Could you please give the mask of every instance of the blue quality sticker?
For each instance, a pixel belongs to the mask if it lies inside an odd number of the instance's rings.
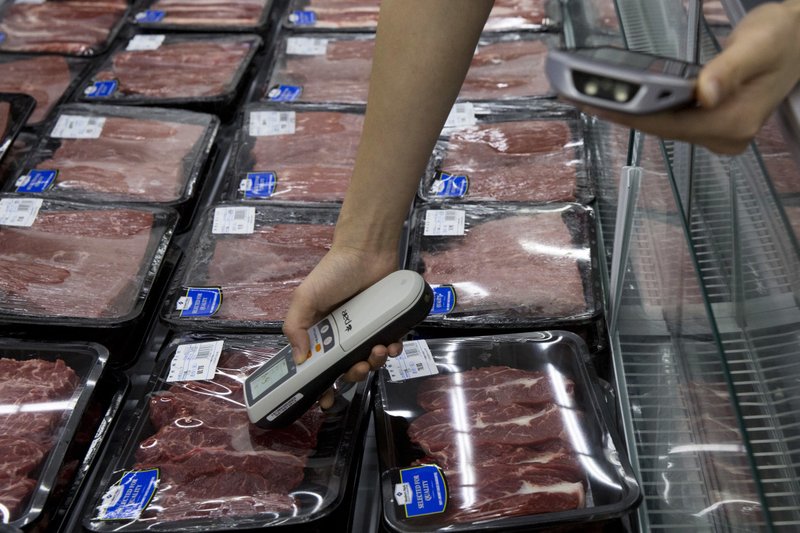
[[[176,308],[180,311],[180,317],[197,317],[212,316],[219,310],[222,300],[222,289],[218,287],[204,288],[191,288],[187,288],[186,295],[178,300]]]
[[[289,15],[289,19],[294,25],[299,26],[311,26],[315,25],[317,20],[315,11],[305,10],[295,10]]]
[[[440,468],[435,465],[424,465],[416,467],[400,470],[401,483],[396,488],[396,501],[405,508],[406,517],[414,517],[441,513],[445,511],[448,497],[447,490],[443,474]]]
[[[117,80],[106,80],[102,81],[96,81],[85,89],[84,93],[87,98],[103,98],[111,96],[117,90],[118,84]]]
[[[58,174],[58,170],[43,170],[37,169],[31,171],[26,175],[19,178],[16,183],[16,192],[27,193],[41,193],[46,191],[52,187]]]
[[[4,32],[0,32],[0,44],[4,42],[5,42],[6,38],[6,34]]]
[[[433,289],[434,301],[430,314],[445,314],[451,312],[454,308],[456,304],[456,293],[455,288],[451,285],[432,286]]]
[[[277,85],[270,89],[267,96],[269,100],[275,102],[289,102],[297,100],[302,94],[302,86],[284,85]]]
[[[111,487],[105,494],[100,505],[98,518],[102,520],[137,520],[142,512],[150,503],[157,489],[159,481],[159,469],[154,469],[126,472],[117,484]]]
[[[276,190],[277,182],[277,177],[275,172],[252,172],[247,174],[244,192],[244,198],[267,198],[272,196]]]
[[[140,23],[157,23],[162,21],[165,16],[165,12],[160,10],[147,10],[137,14],[135,17],[135,20]]]
[[[469,183],[469,178],[465,175],[453,175],[443,172],[439,172],[434,181],[431,188],[435,197],[463,197],[467,194]]]

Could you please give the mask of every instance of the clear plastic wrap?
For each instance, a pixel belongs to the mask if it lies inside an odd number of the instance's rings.
[[[9,52],[26,52],[53,53],[80,56],[93,56],[99,54],[105,50],[123,24],[128,10],[128,2],[124,0],[103,0],[87,2],[86,0],[46,0],[25,2],[11,1],[0,4],[0,51]]]
[[[35,106],[35,101],[32,97],[22,94],[10,94],[0,93],[0,162],[2,162],[6,154],[11,147],[16,137],[22,129]],[[0,176],[0,185],[2,185],[2,176]]]
[[[577,204],[550,204],[539,207],[498,203],[485,206],[464,204],[454,207],[417,207],[412,214],[407,268],[418,271],[440,294],[442,306],[437,305],[422,325],[495,328],[512,327],[539,327],[547,325],[586,323],[601,312],[600,287],[595,271],[597,259],[594,238],[594,211]]]
[[[108,357],[108,351],[99,345],[84,343],[45,343],[7,339],[0,339],[0,452],[3,458],[0,462],[0,522],[22,527],[35,521],[40,515],[55,485],[68,449]]]
[[[243,119],[237,138],[238,151],[228,168],[225,200],[263,200],[273,202],[329,203],[342,201],[350,179],[363,124],[363,112],[341,109],[302,111],[267,105],[252,105],[245,108]]]
[[[174,327],[183,329],[232,331],[251,330],[279,332],[293,292],[329,249],[332,242],[334,226],[339,208],[220,204],[207,211],[199,222],[191,243],[175,275],[162,312],[162,317]],[[240,233],[215,233],[215,219],[218,230],[226,225],[243,223],[248,217],[252,217],[252,231],[247,227]]]
[[[292,0],[284,23],[287,27],[300,31],[314,30],[331,31],[375,31],[378,21],[380,0]],[[551,2],[547,0],[496,0],[483,31],[506,31],[539,30],[545,29],[552,14]]]
[[[27,217],[31,225],[9,225],[7,217],[0,229],[0,323],[89,326],[112,326],[125,324],[139,316],[161,265],[176,223],[175,211],[160,208],[105,205],[93,205],[17,196],[7,194],[0,197],[0,212],[14,214],[20,219]]]
[[[84,525],[92,531],[204,531],[264,527],[275,525],[316,525],[342,502],[351,468],[361,453],[361,441],[370,399],[371,378],[338,396],[332,409],[322,412],[316,405],[289,427],[275,430],[260,429],[249,422],[243,399],[243,383],[246,377],[278,352],[287,342],[280,336],[206,336],[195,334],[173,339],[161,352],[160,362],[147,387],[147,392],[123,433],[125,442],[109,459],[107,469],[88,507]],[[103,508],[103,497],[125,472],[143,470],[158,467],[160,479],[155,495],[137,520],[99,520],[100,513],[112,512]],[[173,367],[182,366],[175,361],[184,356],[188,344],[200,349],[221,351],[215,371],[208,380],[166,382]]]
[[[536,203],[553,202],[590,201],[593,196],[587,168],[582,123],[577,112],[556,109],[535,111],[513,111],[485,106],[475,125],[459,129],[445,130],[435,150],[434,172],[427,174],[420,184],[419,195],[424,201],[521,202]]]
[[[223,2],[211,2],[199,3],[195,0],[150,0],[139,5],[134,20],[136,24],[143,27],[161,30],[189,30],[206,31],[211,30],[238,31],[254,30],[266,24],[272,3],[272,0],[230,0]]]
[[[259,36],[246,34],[136,34],[117,46],[106,61],[97,66],[82,87],[81,99],[85,101],[147,105],[205,105],[222,107],[231,103],[235,97],[250,63],[262,42]]]
[[[755,139],[765,170],[776,192],[781,195],[788,195],[800,197],[800,164],[793,156],[791,152],[777,115],[773,114],[761,129]]]
[[[283,37],[279,43],[270,75],[263,81],[258,81],[257,98],[262,100],[316,104],[366,104],[367,95],[374,45],[374,34],[342,33],[338,34],[320,33],[312,36],[294,34]],[[548,47],[557,45],[558,36],[532,33],[482,36],[459,96],[460,100],[474,101],[489,100],[515,100],[554,96],[544,73],[544,63]]]
[[[219,125],[219,119],[211,115],[179,110],[81,104],[72,104],[60,107],[50,129],[27,159],[15,180],[9,180],[4,190],[55,198],[83,201],[117,201],[157,203],[176,207],[193,196],[196,183],[207,162]]]
[[[554,331],[538,333],[430,340],[426,342],[439,375],[394,381],[387,369],[381,369],[375,402],[377,443],[380,453],[384,516],[393,531],[412,532],[455,531],[529,531],[533,528],[562,526],[621,516],[631,511],[639,501],[640,493],[628,461],[619,455],[624,445],[616,433],[593,371],[585,363],[589,351],[581,339],[569,332]],[[435,466],[442,474],[447,488],[437,491],[428,483],[429,503],[440,494],[447,508],[437,513],[425,505],[430,514],[417,514],[415,508],[420,498],[403,505],[402,499],[421,485],[421,496],[426,489],[424,472]],[[419,349],[406,343],[406,354]]]
[[[13,179],[18,171],[21,167],[27,155],[33,148],[38,141],[38,135],[27,131],[23,131],[17,135],[15,140],[6,151],[5,156],[0,163],[0,188],[8,180]]]
[[[41,123],[58,103],[68,97],[87,65],[87,61],[56,56],[30,56],[9,54],[0,57],[0,92],[28,94],[36,100],[36,107],[26,123],[30,126]]]

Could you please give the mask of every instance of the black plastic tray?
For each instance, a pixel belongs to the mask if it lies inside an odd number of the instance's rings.
[[[23,513],[9,522],[12,526],[23,527],[37,520],[54,488],[67,451],[80,424],[82,417],[104,368],[109,354],[102,345],[90,343],[58,343],[34,342],[5,338],[0,340],[0,357],[19,360],[38,359],[50,361],[61,359],[74,370],[80,381],[70,401],[71,412],[63,416],[60,427],[54,435],[54,444],[40,467],[36,486]]]
[[[135,463],[134,455],[140,441],[153,434],[153,427],[149,419],[149,398],[151,394],[168,388],[171,384],[165,382],[172,357],[180,344],[224,340],[226,350],[243,350],[258,348],[277,351],[286,344],[285,338],[275,335],[224,336],[199,334],[186,334],[173,339],[161,350],[156,368],[147,385],[147,393],[140,401],[127,427],[120,427],[114,437],[122,436],[125,444],[115,449],[107,461],[105,472],[88,500],[89,504],[84,510],[84,527],[92,531],[115,531],[119,529],[134,531],[195,531],[238,530],[264,528],[292,529],[292,525],[303,531],[315,531],[342,504],[353,469],[358,463],[364,431],[372,395],[372,377],[356,385],[338,397],[332,409],[327,412],[318,436],[318,447],[309,458],[303,482],[292,494],[300,506],[293,516],[269,513],[253,516],[230,516],[163,522],[153,519],[142,519],[134,521],[94,521],[95,507],[108,487]]]
[[[469,309],[458,310],[458,295],[456,290],[456,310],[446,314],[432,314],[419,326],[420,331],[426,327],[451,328],[539,329],[556,327],[569,329],[573,326],[590,324],[602,316],[602,291],[597,271],[599,258],[595,234],[594,212],[591,208],[572,203],[556,203],[537,206],[502,203],[484,205],[465,203],[459,205],[437,206],[419,205],[412,211],[408,253],[405,262],[406,268],[425,274],[425,264],[422,255],[423,251],[432,250],[440,251],[459,244],[460,236],[424,236],[425,213],[429,210],[454,209],[465,211],[467,232],[472,227],[488,221],[515,216],[527,216],[534,220],[537,213],[548,213],[559,212],[572,238],[573,245],[581,251],[576,259],[582,284],[585,308],[569,316],[521,310],[515,308]],[[531,268],[529,283],[537,283],[536,272]],[[453,279],[447,283],[456,283],[463,280]],[[475,257],[474,262],[481,263],[481,257]],[[570,250],[569,254],[574,254],[579,250]],[[589,257],[579,257],[585,252]],[[555,291],[559,287],[551,287]]]
[[[563,414],[570,442],[586,475],[585,485],[586,507],[569,511],[497,518],[474,523],[453,524],[446,521],[446,514],[408,519],[394,502],[394,485],[399,479],[399,470],[423,458],[424,452],[410,441],[407,435],[408,424],[425,411],[416,403],[418,386],[427,378],[390,382],[387,369],[380,370],[375,402],[376,416],[376,433],[380,459],[385,521],[392,531],[413,532],[454,531],[521,531],[601,520],[625,515],[639,503],[641,494],[630,465],[624,455],[624,443],[617,434],[592,368],[585,363],[588,354],[585,344],[572,333],[554,330],[536,333],[427,340],[440,374],[458,373],[475,368],[494,366],[505,366],[534,371],[543,371],[552,376],[560,375],[574,381],[574,407],[584,415],[568,416]],[[579,421],[570,425],[569,420]]]

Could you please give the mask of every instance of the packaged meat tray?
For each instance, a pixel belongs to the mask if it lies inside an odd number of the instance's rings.
[[[18,134],[25,124],[35,105],[35,101],[32,97],[22,94],[12,94],[0,93],[0,162],[2,162]]]
[[[225,200],[261,200],[275,202],[329,203],[343,200],[351,175],[363,125],[364,112],[343,109],[331,110],[298,110],[266,104],[262,105],[255,104],[245,108],[237,139],[238,153],[228,167]]]
[[[32,126],[37,125],[46,119],[53,108],[71,94],[88,64],[86,60],[69,58],[54,55],[36,56],[29,56],[14,54],[3,54],[0,58],[0,92],[9,93],[23,93],[35,98],[36,106],[25,125]]]
[[[257,98],[275,102],[296,102],[312,104],[366,104],[374,45],[373,34],[320,33],[311,35],[291,34],[282,38],[278,45],[276,57],[268,80],[258,82]],[[558,36],[531,33],[484,36],[480,41],[459,97],[460,100],[474,101],[497,100],[519,100],[554,96],[544,73],[544,63],[548,46],[557,46]]]
[[[68,448],[75,435],[93,391],[108,358],[108,351],[98,344],[84,343],[55,343],[33,342],[2,338],[0,342],[0,455],[0,522],[21,528],[37,520],[56,485]]]
[[[15,178],[16,174],[21,167],[27,155],[33,147],[38,141],[38,134],[28,131],[21,131],[13,142],[8,148],[5,153],[5,157],[0,162],[0,188],[8,180]]]
[[[547,111],[527,112],[483,109],[487,114],[477,118],[474,125],[456,129],[446,128],[435,150],[433,171],[420,182],[419,197],[428,202],[448,202],[459,201],[482,202],[522,202],[531,203],[589,201],[593,198],[586,160],[583,124],[577,112],[554,109]]]
[[[125,442],[115,450],[84,514],[84,526],[93,531],[206,531],[265,528],[272,526],[316,526],[342,502],[351,469],[361,455],[364,424],[370,401],[371,380],[364,381],[342,393],[330,411],[315,406],[287,428],[267,430],[250,424],[243,401],[243,380],[287,344],[280,336],[207,336],[192,334],[172,340],[161,352],[159,369],[151,378],[146,395],[122,433]],[[146,489],[151,482],[155,493],[142,493],[139,505],[124,496],[115,503],[109,503],[117,493],[134,485]]]
[[[196,227],[192,240],[173,279],[161,316],[175,328],[199,330],[279,332],[294,290],[331,247],[338,208],[265,205],[218,204],[207,211]]]
[[[309,31],[313,30],[332,31],[375,31],[377,27],[380,2],[376,0],[292,0],[285,18],[284,25],[296,31]],[[496,0],[484,28],[486,32],[503,31],[542,30],[548,27],[557,12],[553,3],[548,0]]]
[[[159,30],[214,31],[251,31],[263,27],[268,21],[272,0],[231,0],[223,2],[198,2],[194,0],[148,0],[138,6],[134,19],[137,26]]]
[[[43,0],[41,1],[10,1],[0,5],[0,51],[21,52],[52,53],[77,56],[93,56],[104,52],[123,24],[128,10],[127,0]]]
[[[85,204],[4,194],[0,198],[0,324],[97,327],[121,326],[139,317],[161,265],[177,219],[175,211],[159,208]]]
[[[404,354],[379,371],[378,392],[375,399],[377,445],[379,450],[384,520],[392,532],[468,531],[523,531],[596,521],[621,516],[631,511],[639,503],[640,491],[624,452],[623,441],[616,434],[594,371],[584,364],[589,352],[581,339],[566,331],[405,342]]]
[[[179,207],[194,196],[199,178],[206,167],[219,125],[219,119],[212,115],[180,110],[82,104],[69,104],[59,109],[52,124],[20,170],[18,176],[6,184],[3,190],[54,198],[98,202],[144,202]]]
[[[80,98],[86,102],[144,105],[184,106],[213,111],[222,110],[234,100],[250,62],[261,45],[260,36],[246,34],[136,34],[115,47],[109,58],[98,66],[83,84]]]
[[[595,271],[597,260],[594,239],[594,217],[592,209],[572,203],[537,206],[498,203],[489,205],[462,204],[457,207],[417,206],[412,213],[407,268],[420,272],[435,291],[434,309],[422,325],[438,327],[521,328],[590,323],[601,311],[600,287]]]

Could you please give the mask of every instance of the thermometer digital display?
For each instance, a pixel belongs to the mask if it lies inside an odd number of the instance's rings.
[[[291,346],[286,346],[245,380],[245,400],[250,421],[264,428],[274,428],[286,426],[301,416],[334,382],[337,377],[358,361],[367,359],[374,344],[392,344],[427,317],[433,302],[433,292],[420,274],[407,270],[400,270],[389,275],[346,302],[309,329],[310,352],[306,360],[298,366],[293,359]]]

